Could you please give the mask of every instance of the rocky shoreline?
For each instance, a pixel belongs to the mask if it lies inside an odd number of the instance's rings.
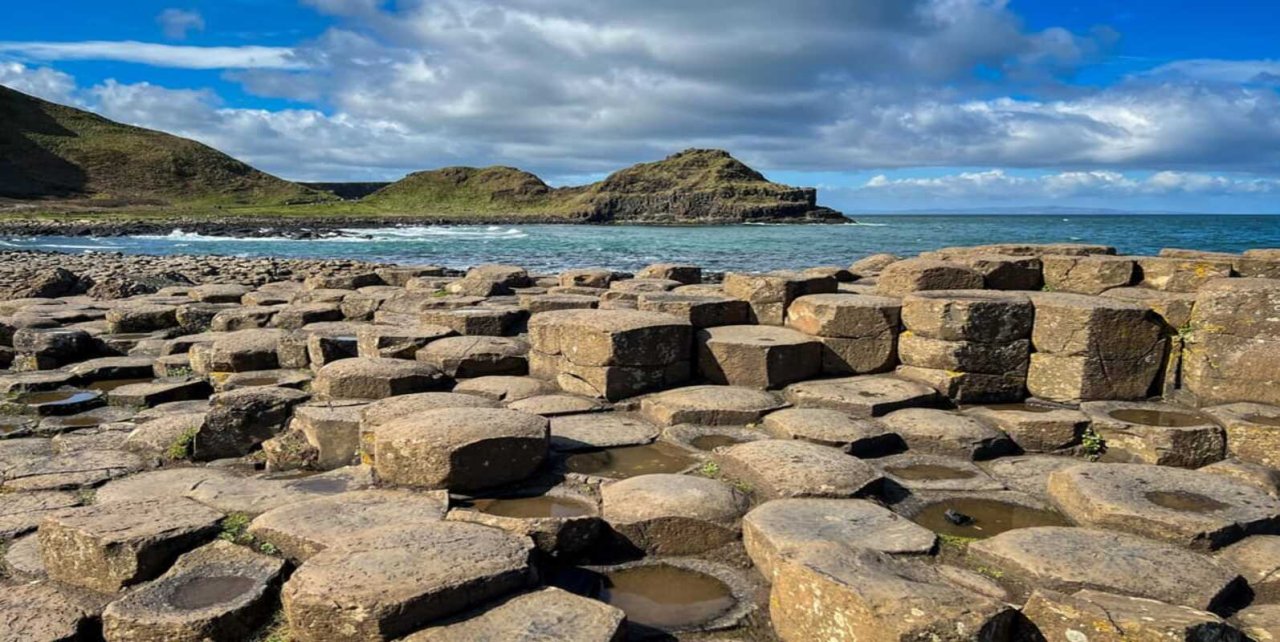
[[[742,220],[713,218],[679,219],[658,217],[611,222],[567,219],[559,216],[431,217],[399,215],[391,216],[245,217],[237,216],[214,220],[209,216],[191,217],[178,216],[155,219],[131,219],[105,214],[88,217],[81,213],[60,218],[0,218],[0,236],[19,237],[35,236],[100,237],[163,235],[178,231],[204,235],[244,238],[287,238],[300,240],[345,237],[362,237],[362,230],[394,227],[440,225],[493,225],[568,224],[691,226],[741,224]],[[752,218],[751,223],[807,225],[854,224],[854,219],[842,217],[810,218]]]
[[[343,261],[0,252],[0,538],[0,640],[528,641],[707,640],[1266,640],[1280,630],[1280,249],[1229,254],[1167,248],[1157,256],[1121,256],[1107,246],[1002,244],[944,249],[909,258],[878,254],[844,265],[765,273],[706,274],[696,265],[654,264],[632,274],[597,267],[540,275],[512,265],[412,266]]]

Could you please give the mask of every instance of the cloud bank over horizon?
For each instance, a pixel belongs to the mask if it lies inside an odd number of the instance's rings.
[[[1003,0],[799,0],[783,12],[768,1],[712,0],[694,5],[673,0],[576,2],[565,0],[447,0],[388,3],[375,0],[302,0],[314,31],[271,40],[227,37],[209,12],[173,7],[151,17],[156,43],[104,33],[91,40],[22,39],[15,28],[0,29],[0,84],[127,122],[195,138],[286,178],[309,180],[391,180],[413,170],[446,165],[514,164],[563,183],[692,147],[720,147],[766,172],[827,187],[834,206],[857,210],[1023,203],[1174,205],[1217,211],[1280,211],[1280,62],[1273,58],[1231,59],[1229,55],[1137,60],[1119,54],[1126,25],[1059,25],[1042,16],[1033,23]],[[84,74],[76,66],[111,62],[111,71]],[[158,80],[136,73],[112,73],[137,66],[155,70]]]

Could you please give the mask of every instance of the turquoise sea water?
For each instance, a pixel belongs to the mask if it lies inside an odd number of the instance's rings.
[[[861,216],[856,224],[799,226],[779,225],[746,225],[691,227],[543,225],[389,227],[351,231],[368,237],[315,240],[247,239],[194,235],[179,231],[163,236],[109,237],[46,237],[10,238],[0,241],[3,247],[74,252],[99,251],[138,254],[208,254],[305,258],[344,258],[412,264],[437,264],[459,268],[486,262],[507,262],[538,270],[556,270],[571,267],[600,266],[628,270],[659,261],[695,263],[711,270],[756,270],[846,264],[877,251],[908,255],[941,247],[1002,242],[1083,242],[1113,245],[1125,254],[1153,254],[1166,247],[1236,252],[1251,248],[1280,247],[1280,216],[1164,215],[1030,216],[965,216]]]

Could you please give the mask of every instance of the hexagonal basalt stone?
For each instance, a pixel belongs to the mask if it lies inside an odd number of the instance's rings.
[[[900,437],[887,431],[881,422],[866,418],[856,418],[840,411],[820,408],[790,408],[771,413],[764,418],[762,427],[777,438],[797,439],[837,448],[857,457],[870,457],[879,456],[902,449],[904,445]]]
[[[133,453],[115,449],[66,452],[58,454],[41,454],[34,456],[24,456],[11,463],[0,460],[0,470],[3,474],[3,484],[0,488],[7,491],[28,491],[74,489],[98,485],[108,480],[142,470],[147,464],[143,458]]]
[[[338,494],[282,506],[263,513],[250,524],[248,533],[257,539],[272,544],[288,559],[300,563],[331,546],[346,539],[362,537],[366,531],[391,525],[401,526],[437,522],[443,519],[448,507],[448,498],[443,492],[424,493],[396,490],[366,490]]]
[[[688,360],[692,328],[687,322],[666,314],[623,310],[566,310],[539,314],[529,321],[530,346],[535,351],[550,355],[561,355],[570,362],[582,366],[661,366]]]
[[[207,460],[244,455],[264,441],[283,431],[294,407],[308,400],[311,395],[298,390],[268,386],[257,386],[221,393],[211,398],[210,408],[192,441],[192,455],[198,459]]]
[[[822,345],[809,336],[791,329],[766,326],[722,326],[698,330],[698,371],[710,382],[760,389],[778,388],[816,376],[822,369]]]
[[[439,370],[429,364],[399,359],[369,358],[355,358],[337,361],[324,366],[317,374],[312,386],[314,393],[328,398],[378,399],[399,395],[442,389],[448,386],[448,380]]]
[[[216,333],[213,342],[206,344],[197,344],[191,347],[191,369],[198,374],[206,374],[212,372],[234,372],[275,369],[279,367],[277,348],[286,332],[276,329],[254,329],[223,333]]]
[[[1050,255],[1042,257],[1044,288],[1051,291],[1096,295],[1112,288],[1129,286],[1135,279],[1135,261],[1127,257],[1103,256],[1075,256]]]
[[[770,598],[770,613],[776,634],[785,642],[820,640],[1006,640],[1013,630],[1017,610],[1007,604],[1008,597],[998,585],[983,576],[959,568],[890,556],[873,550],[849,548],[825,544],[782,559],[775,572]]]
[[[1280,407],[1264,404],[1243,402],[1216,406],[1201,409],[1202,413],[1212,418],[1225,427],[1227,451],[1230,455],[1243,461],[1280,469]]]
[[[1029,297],[1022,293],[982,290],[958,290],[954,291],[923,292],[915,293],[904,299],[903,315],[906,329],[919,336],[942,341],[975,344],[1002,345],[1028,338],[1031,333],[1033,312]]]
[[[856,417],[878,417],[902,408],[926,406],[932,406],[937,403],[938,393],[932,388],[923,384],[895,377],[878,375],[863,376],[804,382],[790,385],[783,392],[784,398],[799,407],[816,407],[840,410]]]
[[[1015,446],[1005,433],[977,419],[948,411],[923,408],[908,408],[888,414],[881,420],[887,429],[897,434],[904,440],[911,451],[932,454],[961,457],[971,459],[989,459],[1014,452]]]
[[[446,327],[459,334],[468,335],[505,336],[515,334],[518,327],[529,316],[527,311],[515,306],[493,306],[462,307],[451,309],[424,310],[421,314],[420,323]]]
[[[875,291],[880,295],[894,297],[902,297],[912,292],[930,290],[966,290],[981,289],[985,283],[982,275],[962,264],[958,263],[917,258],[899,261],[885,267],[878,277]]]
[[[0,493],[0,539],[11,539],[33,530],[38,526],[41,519],[52,511],[78,506],[79,501],[73,493],[57,491],[39,491],[22,493]]]
[[[270,617],[273,599],[272,590],[284,567],[283,560],[255,553],[248,548],[223,541],[216,541],[180,557],[171,569],[156,580],[108,605],[103,614],[104,635],[109,640],[128,640],[142,642],[232,642],[245,639]]]
[[[313,556],[286,583],[282,592],[284,611],[295,639],[304,642],[325,642],[392,639],[527,586],[533,579],[529,560],[532,543],[503,531],[479,525],[445,521],[400,528],[392,527],[369,532],[365,537],[345,541]]]
[[[538,642],[542,640],[559,640],[565,642],[607,642],[622,639],[625,634],[624,626],[625,614],[621,610],[598,601],[582,597],[557,588],[547,588],[520,595],[454,622],[430,627],[405,638],[403,642],[471,642],[481,640],[520,642]]]
[[[637,306],[640,311],[664,313],[686,320],[694,327],[701,328],[728,325],[748,324],[752,315],[749,302],[724,296],[687,294],[664,292],[640,294],[637,300]]]
[[[528,369],[526,356],[530,347],[525,341],[513,338],[478,336],[460,336],[436,340],[416,352],[416,360],[433,365],[448,376],[455,378],[467,378],[498,375],[517,376],[525,374]]]
[[[1035,293],[1032,298],[1036,313],[1031,342],[1034,348],[1027,377],[1027,387],[1034,396],[1054,401],[1076,401],[1102,399],[1131,399],[1146,398],[1164,361],[1165,340],[1161,323],[1147,307],[1121,300],[1060,293]]]
[[[775,394],[749,388],[730,386],[691,386],[653,394],[641,400],[640,411],[651,420],[667,426],[685,423],[708,425],[744,425],[757,422],[767,413],[783,408],[786,404]]]
[[[357,348],[358,356],[365,357],[412,359],[420,349],[434,341],[454,334],[453,330],[442,326],[418,326],[413,328],[379,325],[363,325],[357,329]]]
[[[1254,595],[1253,603],[1274,602],[1280,597],[1280,536],[1258,535],[1246,538],[1219,551],[1216,556],[1242,573]]]
[[[5,587],[0,594],[0,640],[7,642],[71,642],[84,639],[93,639],[96,627],[97,614],[81,600],[55,583],[43,581]]]
[[[189,500],[168,498],[103,504],[73,509],[46,517],[38,531],[45,569],[53,579],[103,592],[116,592],[125,586],[158,577],[178,555],[212,538],[217,531],[222,514]]]
[[[1041,406],[1026,404],[1002,404],[989,406],[976,406],[963,410],[964,414],[977,418],[1003,431],[1011,437],[1021,450],[1028,452],[1057,452],[1069,449],[1077,445],[1083,432],[1091,424],[1088,416],[1077,410],[1063,407]]]
[[[803,499],[782,499],[766,502],[747,513],[742,522],[743,542],[754,566],[767,578],[771,578],[780,560],[819,545],[835,543],[853,548],[864,548],[891,554],[925,555],[933,550],[937,538],[932,532],[889,510],[869,501],[849,499]]]
[[[1183,354],[1183,386],[1196,397],[1199,406],[1236,402],[1252,402],[1280,405],[1280,317],[1275,311],[1280,309],[1280,279],[1254,278],[1213,279],[1198,291],[1189,326],[1190,331]]]
[[[990,476],[966,458],[962,458],[916,453],[906,453],[873,460],[869,462],[886,477],[886,486],[896,486],[911,492],[928,491],[989,491],[1004,490],[1004,484]]]
[[[1184,606],[1171,605],[1159,601],[1090,590],[1082,590],[1070,595],[1043,589],[1035,589],[1023,609],[1023,614],[1047,640],[1068,640],[1089,631],[1090,640],[1113,641],[1145,639],[1191,642],[1202,640],[1239,641],[1244,639],[1236,629],[1214,614]]]
[[[752,319],[755,323],[767,325],[781,325],[785,322],[786,311],[793,301],[802,296],[836,292],[835,278],[790,272],[777,272],[762,274],[739,273],[731,272],[724,275],[723,294],[748,302],[751,308]]]
[[[550,417],[550,444],[553,449],[561,451],[575,451],[635,445],[650,443],[658,437],[659,427],[637,417],[620,413],[605,412],[578,414]]]
[[[510,403],[524,399],[554,392],[556,388],[548,382],[531,377],[519,376],[485,376],[459,382],[454,388],[454,392],[480,396],[494,401]]]
[[[1041,588],[1062,591],[1092,589],[1156,600],[1214,612],[1226,609],[1245,587],[1238,574],[1210,557],[1176,546],[1129,534],[1080,528],[1043,526],[1010,530],[968,546],[969,557],[974,561]]]
[[[870,465],[837,449],[802,441],[766,439],[734,445],[716,452],[715,457],[727,477],[746,484],[756,496],[766,498],[807,497],[827,497],[848,498],[877,487],[882,478]]]
[[[149,382],[129,384],[112,389],[107,395],[109,403],[116,406],[137,407],[152,407],[167,403],[194,400],[200,400],[208,398],[212,390],[208,383],[203,380],[189,377],[162,379]]]
[[[746,510],[747,498],[721,481],[694,476],[670,474],[653,474],[633,477],[605,485],[601,490],[603,518],[622,539],[635,548],[653,555],[685,555],[701,553],[723,546],[737,539],[740,532],[739,519]]]
[[[815,294],[797,298],[788,309],[787,326],[810,335],[829,337],[852,338],[862,338],[896,334],[900,321],[901,301],[895,298],[842,294]]]
[[[1221,460],[1225,456],[1226,438],[1223,428],[1195,410],[1163,403],[1145,402],[1110,402],[1100,401],[1081,404],[1081,410],[1090,417],[1093,429],[1106,441],[1105,458],[1110,461],[1125,461],[1191,468],[1196,468]]]
[[[1159,466],[1124,464],[1083,464],[1051,473],[1048,482],[1049,495],[1064,514],[1084,525],[1123,531],[1203,549],[1219,548],[1251,534],[1280,534],[1280,501],[1260,490],[1213,474]]]
[[[250,289],[242,285],[230,284],[204,284],[191,288],[188,292],[188,296],[194,300],[209,303],[238,303],[243,296],[249,293]]]
[[[391,421],[377,428],[375,469],[381,479],[391,484],[430,489],[471,490],[504,485],[531,476],[543,463],[548,451],[549,425],[545,418],[512,410],[476,408],[448,408],[428,411]]]

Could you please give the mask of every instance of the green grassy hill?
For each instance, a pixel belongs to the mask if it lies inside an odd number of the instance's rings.
[[[437,216],[508,216],[551,217],[594,222],[720,222],[731,221],[841,218],[838,212],[815,205],[816,190],[776,184],[723,151],[690,149],[656,162],[638,164],[613,173],[602,181],[585,186],[553,188],[531,173],[508,167],[469,168],[457,167],[414,173],[363,199],[361,203],[382,211]]]
[[[0,196],[19,199],[83,200],[94,206],[176,205],[213,206],[245,204],[270,205],[331,200],[335,197],[272,176],[200,143],[164,133],[114,122],[89,112],[49,102],[0,86]]]

